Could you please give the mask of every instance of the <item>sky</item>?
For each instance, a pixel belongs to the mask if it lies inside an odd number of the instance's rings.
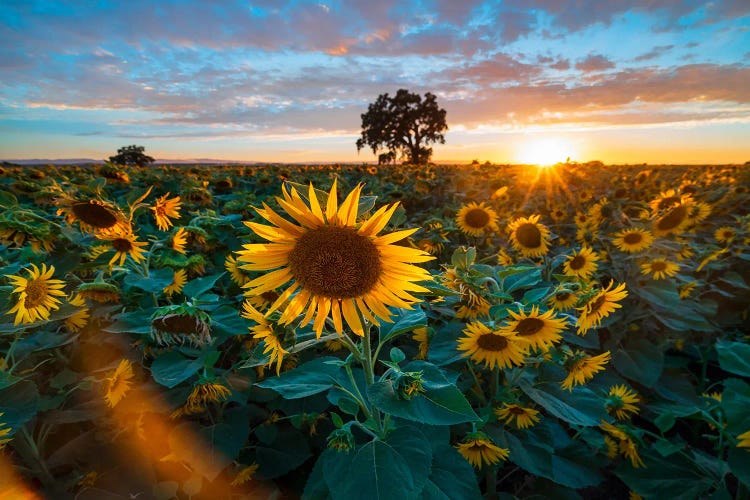
[[[434,145],[433,161],[442,162],[544,163],[566,160],[617,163],[743,163],[750,160],[750,0],[449,0],[191,1],[153,0],[56,2],[0,0],[0,159],[108,158],[124,145],[139,144],[156,159],[206,159],[273,162],[362,162],[376,160],[370,149],[358,152],[355,145],[361,131],[361,115],[379,95],[403,88],[418,93],[432,92],[447,113],[446,143]]]

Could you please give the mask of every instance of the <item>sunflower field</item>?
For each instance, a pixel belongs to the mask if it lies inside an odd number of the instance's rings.
[[[468,165],[270,165],[122,167],[115,165],[0,167],[0,498],[310,499],[687,498],[741,499],[750,497],[750,166],[613,166],[567,163],[546,168],[472,163]]]

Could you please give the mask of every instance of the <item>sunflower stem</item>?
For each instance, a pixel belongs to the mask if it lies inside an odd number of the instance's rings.
[[[485,499],[489,500],[497,500],[498,498],[496,488],[496,483],[497,472],[495,466],[490,466],[492,467],[487,467],[485,475],[486,491]]]
[[[363,367],[368,388],[369,387],[374,384],[374,361],[372,355],[371,336],[370,338],[371,328],[371,324],[368,322],[364,322],[364,334],[362,342]],[[377,408],[373,408],[373,415],[378,435],[382,438],[384,436],[384,432],[380,412]]]

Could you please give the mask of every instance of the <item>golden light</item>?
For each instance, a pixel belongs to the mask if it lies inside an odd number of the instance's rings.
[[[517,159],[518,163],[523,164],[539,165],[544,167],[564,162],[575,155],[574,147],[568,142],[559,138],[550,138],[544,139],[530,140],[522,144],[517,154]]]

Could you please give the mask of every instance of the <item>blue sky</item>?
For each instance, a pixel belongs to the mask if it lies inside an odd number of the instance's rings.
[[[370,151],[356,152],[361,115],[379,94],[405,88],[418,93],[433,92],[446,110],[449,128],[445,145],[434,146],[436,161],[524,161],[524,154],[552,141],[557,144],[556,154],[583,161],[674,163],[736,163],[750,160],[750,3],[746,0],[703,2],[688,0],[495,0],[441,0],[410,2],[390,0],[189,2],[132,0],[128,2],[4,2],[0,20],[0,159],[88,157],[102,160],[126,144],[143,144],[149,154],[161,159],[207,158],[270,161],[372,161]]]

